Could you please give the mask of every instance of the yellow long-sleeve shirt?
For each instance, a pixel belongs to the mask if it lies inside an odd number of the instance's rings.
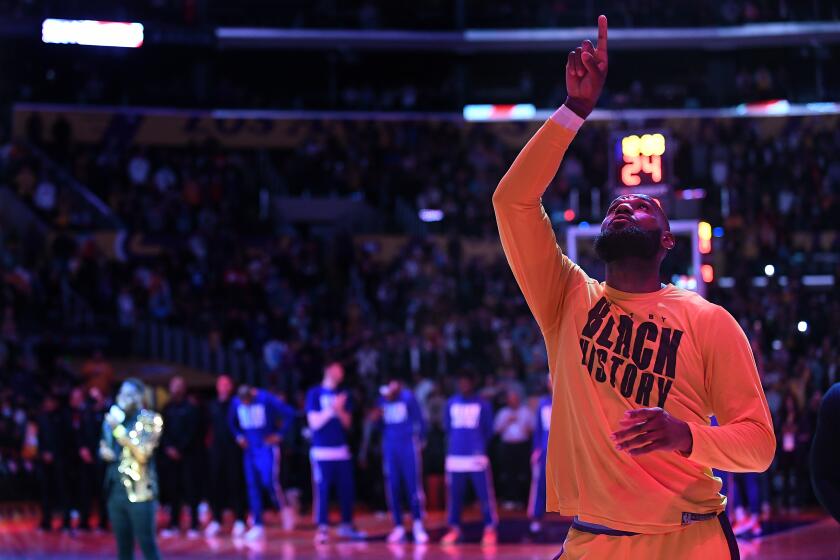
[[[522,150],[494,193],[493,201],[504,251],[516,279],[545,339],[553,388],[553,400],[547,460],[547,509],[619,530],[651,534],[668,532],[681,527],[684,512],[703,514],[723,511],[727,499],[720,494],[721,483],[710,468],[736,472],[764,471],[772,461],[776,444],[771,418],[748,340],[729,312],[694,293],[670,285],[652,293],[623,293],[593,279],[561,252],[540,198],[554,175],[576,132],[549,119]],[[676,452],[655,452],[635,457],[615,449],[610,437],[628,409],[659,406],[689,424],[693,439],[692,452],[686,457]],[[710,415],[716,416],[720,426],[710,426]]]

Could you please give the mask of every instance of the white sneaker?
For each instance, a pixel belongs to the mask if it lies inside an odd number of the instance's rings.
[[[213,538],[220,532],[221,528],[220,524],[214,520],[209,523],[205,528],[204,533],[205,537],[209,538]]]
[[[327,526],[322,525],[317,528],[314,538],[315,544],[324,544],[328,541],[329,535]]]
[[[352,524],[341,524],[338,528],[336,533],[340,539],[351,540],[364,540],[367,536],[365,532],[356,530]]]
[[[232,533],[233,538],[238,538],[242,537],[245,533],[247,528],[244,522],[240,520],[236,520],[233,526]]]
[[[199,531],[194,529],[189,529],[186,534],[186,538],[190,540],[194,540],[199,539],[201,535]]]
[[[160,537],[165,539],[170,538],[172,538],[177,536],[181,533],[176,529],[168,528],[166,528],[160,531]]]
[[[532,521],[530,524],[529,529],[532,534],[538,533],[541,531],[542,527],[540,522],[538,521]]]
[[[283,530],[287,531],[291,531],[295,528],[296,518],[295,511],[290,507],[288,506],[283,508],[281,512]]]
[[[254,541],[261,540],[265,538],[265,533],[263,525],[255,525],[245,533],[244,538],[248,541]]]
[[[387,543],[399,543],[404,542],[405,538],[406,532],[403,526],[397,526],[392,529],[387,538]]]
[[[418,519],[414,521],[413,526],[413,536],[415,544],[425,544],[429,542],[429,537],[423,526],[422,521]]]

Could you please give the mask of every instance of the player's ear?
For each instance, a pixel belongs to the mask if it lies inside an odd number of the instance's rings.
[[[676,243],[675,238],[671,231],[666,231],[663,232],[661,239],[661,243],[662,247],[669,251],[673,249]]]

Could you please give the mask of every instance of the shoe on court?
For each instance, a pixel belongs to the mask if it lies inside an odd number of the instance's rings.
[[[161,530],[160,535],[161,538],[172,538],[178,536],[180,533],[178,529],[168,528],[164,528],[166,529]]]
[[[209,538],[213,538],[220,532],[221,528],[220,524],[216,520],[212,521],[205,527],[204,532],[205,537]]]
[[[414,521],[413,528],[413,536],[415,544],[424,544],[428,543],[429,539],[428,535],[423,526],[422,521],[418,519]]]
[[[539,533],[542,529],[541,523],[538,521],[532,521],[530,524],[529,529],[530,533],[535,534],[535,533]]]
[[[481,541],[481,546],[493,546],[497,544],[497,533],[495,527],[488,526],[485,527]]]
[[[244,522],[240,520],[236,520],[233,526],[232,533],[233,538],[238,538],[242,537],[246,532],[247,528]]]
[[[339,538],[349,540],[363,540],[368,536],[364,532],[356,530],[352,525],[348,524],[343,524],[338,527],[337,534]]]
[[[460,541],[461,535],[459,528],[451,528],[444,536],[441,540],[440,544],[446,546],[450,546],[456,544]]]
[[[296,518],[295,511],[291,507],[287,506],[281,510],[282,526],[285,531],[292,531],[295,527],[296,522]]]
[[[195,540],[200,538],[201,534],[198,530],[194,529],[189,529],[186,534],[186,538],[190,540]]]
[[[387,543],[400,543],[405,541],[406,532],[403,526],[397,526],[392,529],[387,538]]]
[[[329,535],[327,526],[321,526],[318,527],[315,534],[314,539],[315,544],[324,544],[328,541]]]
[[[245,540],[252,541],[260,540],[265,538],[265,533],[263,525],[255,525],[250,529],[246,532],[244,536]]]

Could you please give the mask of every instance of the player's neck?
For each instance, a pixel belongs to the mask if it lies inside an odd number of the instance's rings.
[[[328,379],[324,379],[322,382],[322,386],[327,389],[334,390],[336,387],[336,385],[332,380]]]
[[[610,287],[623,292],[634,293],[646,293],[658,291],[661,287],[659,268],[658,263],[640,259],[628,258],[606,263],[606,282]]]

